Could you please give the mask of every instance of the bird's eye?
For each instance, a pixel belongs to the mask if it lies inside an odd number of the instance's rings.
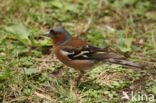
[[[55,34],[54,30],[50,30],[50,33]]]

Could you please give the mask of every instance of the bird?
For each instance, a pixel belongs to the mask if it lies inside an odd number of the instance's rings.
[[[46,33],[43,35],[49,37],[53,40],[53,52],[60,61],[67,66],[76,70],[77,72],[76,74],[75,72],[73,83],[72,81],[73,86],[78,86],[79,82],[80,82],[81,78],[84,74],[84,73],[93,68],[97,65],[101,63],[105,63],[107,62],[115,64],[117,64],[134,67],[137,68],[141,68],[141,69],[145,68],[145,66],[141,64],[139,64],[125,60],[124,61],[125,57],[123,55],[111,52],[106,51],[106,49],[104,48],[99,48],[84,40],[77,37],[72,37],[69,32],[65,29],[60,27],[61,28],[53,28],[51,29]]]
[[[53,40],[53,51],[56,56],[61,62],[67,66],[79,71],[82,72],[89,70],[99,63],[104,63],[108,62],[110,63],[117,64],[134,67],[137,68],[144,68],[144,65],[135,63],[123,59],[124,57],[125,56],[121,55],[111,52],[108,52],[104,49],[106,48],[99,48],[84,40],[80,38],[76,37],[72,37],[68,31],[64,28],[60,27],[61,28],[53,28],[51,29],[46,33],[43,35],[49,37]]]

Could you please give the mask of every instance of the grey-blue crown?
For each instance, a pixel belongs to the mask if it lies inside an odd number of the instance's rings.
[[[63,28],[53,28],[52,30],[55,32],[59,32],[65,35],[66,39],[71,38],[71,37],[68,31],[67,31]]]
[[[53,28],[52,30],[55,32],[59,32],[65,36],[65,41],[63,42],[66,42],[72,39],[72,37],[69,33],[68,31],[67,31],[63,28]]]

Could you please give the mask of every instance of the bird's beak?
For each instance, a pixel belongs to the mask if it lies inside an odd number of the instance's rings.
[[[48,37],[52,37],[51,36],[50,32],[48,32],[44,34],[44,36]]]

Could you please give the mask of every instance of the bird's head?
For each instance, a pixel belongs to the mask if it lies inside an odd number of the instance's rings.
[[[71,40],[72,38],[70,34],[63,28],[54,28],[52,29],[46,33],[44,35],[49,37],[53,39],[51,40],[53,40],[55,44],[61,44],[66,42],[67,41]]]

